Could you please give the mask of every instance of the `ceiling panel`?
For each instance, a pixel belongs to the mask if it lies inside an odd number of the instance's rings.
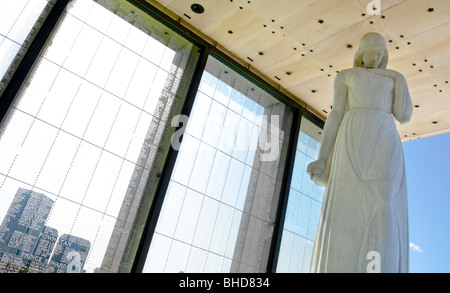
[[[308,46],[314,45],[324,39],[326,39],[351,26],[360,22],[365,18],[361,15],[365,12],[365,8],[358,1],[350,0],[320,0],[315,2],[311,5],[281,22],[280,25],[283,26],[290,38]]]
[[[262,74],[264,78],[303,105],[307,106],[326,119],[332,103],[333,90],[332,85],[337,72],[353,66],[353,57],[358,47],[359,41],[365,33],[372,31],[381,33],[387,41],[390,60],[387,68],[401,72],[407,80],[412,98],[415,105],[413,119],[409,124],[397,126],[403,140],[414,139],[450,131],[450,37],[450,0],[380,0],[381,6],[378,10],[367,11],[370,0],[197,0],[147,0],[148,2],[178,15],[182,24],[186,23],[199,34],[213,40],[217,48],[224,48],[239,59],[240,63]],[[190,9],[193,3],[201,4],[205,9],[205,13],[197,14]]]
[[[383,15],[385,15],[385,23],[391,33],[397,36],[403,35],[405,39],[411,38],[417,35],[428,32],[430,30],[448,22],[450,13],[450,4],[448,0],[406,0],[397,5],[383,11]],[[382,3],[387,2],[382,0]]]

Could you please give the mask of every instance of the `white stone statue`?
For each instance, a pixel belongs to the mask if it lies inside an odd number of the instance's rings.
[[[407,192],[403,151],[401,141],[393,118],[402,123],[407,123],[411,119],[413,106],[405,78],[400,73],[386,69],[388,53],[384,38],[379,33],[368,33],[361,39],[359,48],[354,57],[354,68],[344,70],[337,74],[334,84],[333,107],[325,124],[318,159],[308,165],[307,170],[311,178],[317,185],[326,186],[322,210],[312,256],[310,272],[408,272],[408,262],[409,256]]]

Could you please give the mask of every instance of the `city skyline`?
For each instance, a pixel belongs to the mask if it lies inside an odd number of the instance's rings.
[[[7,263],[11,262],[15,263],[22,268],[30,268],[36,271],[47,272],[82,272],[90,247],[90,241],[85,239],[68,234],[58,235],[58,230],[45,225],[54,202],[44,194],[23,188],[19,188],[4,218],[0,227],[0,263],[5,268]]]

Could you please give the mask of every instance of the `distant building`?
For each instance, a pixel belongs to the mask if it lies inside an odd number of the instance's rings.
[[[0,227],[0,272],[17,272],[25,268],[29,271],[54,272],[83,272],[83,267],[87,257],[90,247],[90,242],[85,239],[67,234],[65,234],[58,238],[58,230],[45,225],[47,219],[53,204],[53,200],[49,199],[46,195],[22,188],[19,188]]]
[[[52,252],[58,238],[58,231],[52,227],[44,226],[44,228],[40,236],[37,244],[34,251],[33,252],[33,256],[34,260],[38,260],[41,262],[47,263],[50,258]]]
[[[27,189],[19,188],[0,227],[0,251],[19,256],[27,256],[33,254],[37,246],[46,221],[54,201],[43,194],[32,191]]]
[[[66,272],[71,273],[79,273],[83,272],[83,267],[85,263],[90,247],[90,243],[88,240],[67,234],[63,234],[58,240],[58,242],[49,264],[54,267],[58,273]]]

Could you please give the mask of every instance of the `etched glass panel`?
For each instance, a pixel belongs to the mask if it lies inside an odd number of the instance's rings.
[[[172,129],[169,118],[180,112],[199,56],[199,48],[153,19],[127,2],[108,0],[96,1],[86,0],[73,0],[67,7],[9,112],[1,127],[0,140],[0,271],[17,271],[24,269],[45,272],[126,272],[130,271],[149,209],[169,147]],[[190,205],[197,207],[199,203],[192,198]],[[9,3],[36,2],[32,1],[3,1]],[[182,215],[189,218],[194,210]]]
[[[287,207],[284,222],[276,272],[283,273],[303,273],[308,272],[316,233],[318,225],[321,210],[324,188],[316,186],[310,179],[306,172],[306,168],[309,163],[317,159],[320,143],[322,130],[311,122],[306,118],[302,117],[300,131],[297,146],[292,177],[289,190]]]
[[[28,49],[37,32],[42,24],[46,16],[54,4],[55,0],[14,0],[16,1],[0,0],[0,55],[0,94],[2,93],[20,62]]]
[[[165,197],[144,267],[144,272],[206,272],[210,273],[225,272],[266,272],[282,178],[285,167],[286,152],[293,115],[291,109],[229,68],[213,57],[209,57],[187,126]]]

